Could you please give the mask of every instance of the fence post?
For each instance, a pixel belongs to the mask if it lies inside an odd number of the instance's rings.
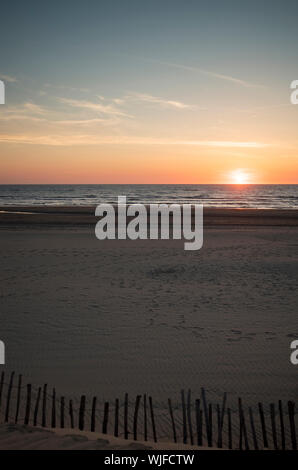
[[[34,416],[33,425],[36,426],[37,426],[37,422],[39,406],[40,399],[41,393],[41,387],[38,388],[37,400],[36,398],[36,403],[34,411]]]
[[[202,445],[202,411],[200,408],[200,399],[196,399],[195,401],[196,413],[196,422],[197,440],[197,445],[200,446]]]
[[[138,413],[141,396],[142,395],[137,395],[135,403],[134,418],[133,422],[134,436],[134,440],[137,440],[137,427]]]
[[[69,400],[69,409],[70,421],[71,427],[73,430],[74,426],[74,421],[73,408],[73,404],[72,400]]]
[[[14,372],[12,372],[10,378],[10,379],[7,396],[6,410],[5,415],[5,422],[8,422],[9,420],[9,413],[10,405],[11,395],[13,384],[14,376]]]
[[[102,432],[103,434],[107,434],[108,419],[109,415],[109,402],[105,402],[104,407],[104,417],[103,421]]]
[[[220,408],[219,404],[216,405],[217,419],[218,435],[218,439],[217,444],[218,448],[222,448],[221,430],[221,417]]]
[[[149,396],[149,404],[151,416],[152,427],[153,433],[154,442],[157,442],[157,438],[156,431],[154,415],[153,405],[152,398],[153,397]]]
[[[65,402],[65,398],[62,396],[60,400],[60,427],[63,428],[64,428],[64,416]]]
[[[238,399],[239,414],[240,434],[239,441],[239,445],[240,451],[242,448],[242,436],[244,436],[245,446],[246,450],[249,450],[249,446],[248,441],[246,426],[244,413],[242,405],[242,401],[240,397]]]
[[[187,401],[187,413],[189,429],[190,441],[191,445],[195,444],[194,443],[193,436],[192,422],[191,415],[191,391],[189,388],[188,392]]]
[[[186,410],[185,401],[184,390],[181,390],[182,411],[183,423],[183,443],[186,444],[187,442],[187,431],[186,414]]]
[[[212,410],[212,405],[213,404],[209,403],[209,410],[208,414],[209,422],[209,428],[210,436],[209,434],[210,440],[209,438],[208,446],[211,447],[213,446],[213,427]]]
[[[208,444],[209,448],[211,446],[210,443],[210,429],[209,416],[207,404],[205,392],[205,390],[202,386],[201,391],[201,393],[202,397],[203,407],[205,418],[206,432]]]
[[[173,439],[176,444],[177,442],[176,428],[175,424],[173,411],[172,407],[171,400],[172,399],[168,398],[168,403],[170,415],[172,425],[173,433]]]
[[[86,400],[86,396],[82,394],[80,402],[79,417],[79,430],[84,430],[84,418],[85,410]]]
[[[42,427],[46,427],[46,410],[47,392],[47,384],[44,384],[43,389],[43,396],[42,413]]]
[[[125,393],[124,408],[124,438],[127,439],[128,439],[128,395],[129,394]]]
[[[114,432],[114,436],[117,437],[119,436],[119,399],[116,399],[115,402],[115,421]]]
[[[55,388],[53,388],[52,397],[52,410],[51,423],[51,427],[54,428],[56,427],[56,393]]]
[[[288,401],[288,408],[290,427],[291,436],[292,448],[293,450],[297,450],[296,432],[295,425],[295,410],[294,412],[295,407],[295,403],[291,401]]]
[[[24,423],[26,425],[30,424],[29,423],[30,416],[31,402],[31,384],[27,384],[27,394],[26,403],[26,407]]]
[[[15,425],[16,423],[17,425],[18,419],[20,405],[21,393],[22,380],[22,376],[20,373],[18,381],[17,403],[16,406]]]
[[[258,405],[260,418],[262,430],[263,440],[264,448],[268,448],[268,441],[266,427],[265,419],[264,414],[262,402],[261,404],[259,401]]]
[[[272,433],[274,449],[277,450],[278,450],[277,436],[276,430],[275,415],[275,407],[273,403],[271,404],[270,405],[270,411],[271,419]]]
[[[220,416],[220,431],[218,440],[219,448],[222,448],[222,436],[224,421],[226,406],[227,397],[227,393],[225,392],[224,391],[222,406]]]
[[[143,397],[144,414],[144,440],[147,441],[147,397],[145,393]]]
[[[233,447],[232,430],[232,422],[231,409],[229,408],[227,409],[228,417],[228,448],[231,450]]]
[[[283,401],[279,400],[279,413],[280,421],[281,439],[281,444],[282,450],[285,450],[286,448],[285,433],[284,422],[283,411],[282,402]]]
[[[91,432],[95,432],[96,418],[96,406],[97,398],[95,397],[93,397],[92,404],[91,425]]]
[[[253,437],[254,447],[255,450],[259,450],[258,444],[257,437],[255,429],[253,414],[252,408],[250,406],[249,408],[249,415],[250,421],[252,432]]]

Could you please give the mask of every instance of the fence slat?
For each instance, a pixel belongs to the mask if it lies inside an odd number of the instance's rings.
[[[119,436],[119,399],[116,399],[115,402],[115,419],[114,432],[114,436],[117,437]]]
[[[90,426],[91,432],[95,432],[96,420],[96,406],[97,398],[95,397],[93,397],[92,404],[91,425],[91,428]]]
[[[220,407],[218,403],[216,406],[217,421],[218,435],[217,446],[218,448],[222,448],[221,431],[221,416]]]
[[[282,402],[283,401],[279,400],[279,413],[280,423],[281,441],[281,446],[282,450],[285,450],[286,448],[285,431],[284,423],[283,410]]]
[[[273,403],[271,404],[270,405],[270,412],[271,420],[272,434],[274,449],[277,450],[278,450],[277,436],[275,418],[275,407]]]
[[[210,436],[211,430],[209,420],[209,415],[206,397],[205,390],[202,386],[201,391],[202,398],[205,420],[206,431],[208,446],[211,447],[211,434]]]
[[[202,411],[200,408],[200,399],[196,399],[195,401],[196,415],[196,422],[197,440],[197,445],[200,446],[202,445]]]
[[[293,450],[297,450],[296,430],[295,427],[295,406],[294,402],[290,401],[288,401],[288,410],[290,426],[291,438],[292,448]]]
[[[263,442],[264,448],[268,448],[268,441],[266,427],[265,419],[264,414],[262,402],[261,404],[259,401],[258,405],[260,418],[262,431],[263,438]]]
[[[233,445],[232,430],[232,420],[231,409],[229,408],[227,409],[228,417],[228,447],[229,449],[233,449]]]
[[[138,413],[141,397],[141,395],[137,395],[135,403],[134,417],[133,422],[133,429],[134,439],[136,442],[137,438],[137,429]]]
[[[39,406],[41,394],[41,387],[39,387],[35,406],[34,413],[33,425],[36,426],[37,426],[37,422],[38,416]]]
[[[80,430],[84,430],[84,424],[85,414],[86,396],[84,395],[82,395],[80,400],[79,417],[79,428]]]
[[[224,419],[225,415],[227,398],[227,394],[228,393],[224,392],[222,405],[220,415],[220,424],[218,440],[218,447],[221,448],[222,448],[222,435],[224,423]]]
[[[154,413],[152,397],[150,395],[149,397],[149,403],[151,418],[152,427],[153,435],[154,442],[157,442],[157,438],[155,422]]]
[[[105,402],[104,407],[104,415],[102,428],[102,432],[103,434],[107,434],[108,423],[109,411],[109,402]]]
[[[13,385],[14,377],[14,372],[12,372],[10,378],[10,380],[7,395],[7,399],[5,415],[5,422],[8,422],[9,420],[9,414],[10,406],[11,394]]]
[[[51,427],[54,428],[56,427],[56,393],[55,388],[53,388],[52,397],[52,408],[51,423]]]
[[[239,418],[240,433],[239,440],[239,448],[241,451],[242,447],[242,439],[244,436],[245,448],[247,450],[249,450],[249,446],[248,441],[246,426],[244,412],[242,405],[242,400],[239,396],[238,400]]]
[[[124,438],[127,439],[128,439],[128,404],[128,393],[125,393],[124,408]]]
[[[175,422],[174,417],[172,406],[171,400],[172,399],[168,398],[168,403],[170,415],[172,427],[173,433],[173,439],[176,444],[177,442],[177,438]]]
[[[18,381],[17,402],[16,407],[15,421],[15,424],[17,424],[18,420],[19,411],[20,407],[21,395],[22,379],[22,375],[20,373]]]
[[[191,391],[189,388],[187,398],[187,413],[189,432],[191,446],[192,445],[194,444],[193,433],[192,425],[191,408]]]
[[[251,407],[249,407],[249,415],[251,427],[253,438],[254,448],[255,450],[259,450],[257,437],[255,429],[253,413],[253,411]]]
[[[31,405],[31,384],[27,384],[27,393],[26,402],[25,415],[24,424],[27,425],[29,424],[30,415]]]
[[[65,402],[65,398],[62,396],[60,400],[60,427],[63,428],[64,428],[64,418]]]
[[[187,427],[186,414],[186,410],[185,399],[184,390],[181,390],[181,395],[182,409],[183,427],[183,443],[186,444],[187,442]]]
[[[42,412],[42,427],[46,427],[46,412],[47,394],[47,384],[44,384],[43,389],[43,395]]]
[[[209,439],[208,446],[211,447],[213,446],[213,420],[212,416],[213,408],[211,403],[209,403],[208,413],[209,425]]]
[[[74,427],[74,422],[73,407],[73,403],[71,399],[69,401],[69,409],[70,421],[70,425],[73,430]]]
[[[145,393],[143,397],[144,416],[144,440],[147,441],[147,436],[148,432],[147,427],[147,397]]]

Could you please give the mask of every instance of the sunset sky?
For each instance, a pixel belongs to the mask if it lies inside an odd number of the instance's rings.
[[[268,183],[298,183],[298,106],[290,103],[290,83],[298,77],[298,1],[293,1],[178,1],[60,1],[46,2],[7,2],[1,5],[0,44],[0,78],[6,86],[6,105],[0,105],[0,183]]]

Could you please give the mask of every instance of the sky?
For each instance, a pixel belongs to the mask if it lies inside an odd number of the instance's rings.
[[[298,107],[290,102],[290,83],[298,78],[298,2],[267,0],[235,1],[223,0],[195,1],[157,0],[62,1],[41,2],[12,0],[1,4],[0,31],[0,78],[5,84],[5,104],[0,106],[0,183],[263,183],[298,183]]]

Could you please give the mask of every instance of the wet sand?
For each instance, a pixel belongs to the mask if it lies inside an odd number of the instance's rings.
[[[98,219],[94,216],[95,206],[0,206],[0,228],[9,225],[90,225],[94,225]],[[238,209],[208,208],[204,208],[204,225],[209,226],[218,225],[223,226],[228,225],[273,226],[298,226],[298,210],[292,209],[287,210],[265,209]]]

